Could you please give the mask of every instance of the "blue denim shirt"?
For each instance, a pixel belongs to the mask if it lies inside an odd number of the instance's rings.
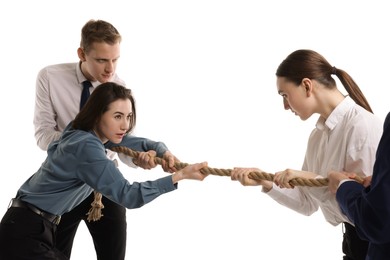
[[[60,139],[50,144],[47,157],[37,172],[30,177],[19,189],[16,197],[30,203],[43,210],[56,215],[61,215],[71,210],[84,200],[94,190],[98,191],[111,200],[128,208],[137,208],[142,206],[163,194],[178,188],[173,184],[172,177],[168,176],[152,181],[129,183],[116,166],[106,155],[106,149],[115,146],[125,146],[133,150],[142,151],[155,150],[159,156],[169,149],[161,142],[157,142],[144,138],[129,135],[124,137],[121,143],[117,144],[109,142],[105,144],[92,132],[72,129],[71,122],[64,131]]]

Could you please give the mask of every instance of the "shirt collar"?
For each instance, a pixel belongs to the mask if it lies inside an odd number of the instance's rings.
[[[82,81],[83,83],[86,79],[87,80],[85,76],[83,74],[81,70],[81,61],[77,63],[76,66],[76,75],[79,83],[82,84]]]
[[[78,81],[80,85],[85,81],[88,80],[84,75],[81,70],[81,61],[79,61],[76,66],[76,74]],[[94,89],[97,85],[100,85],[100,82],[96,81],[91,81],[91,83]]]
[[[330,130],[334,129],[335,126],[341,121],[344,116],[350,109],[352,107],[356,104],[355,103],[349,96],[346,96],[344,100],[337,105],[335,109],[334,109],[326,120],[321,115],[316,124],[316,128],[320,130],[325,130],[323,129],[327,128]]]

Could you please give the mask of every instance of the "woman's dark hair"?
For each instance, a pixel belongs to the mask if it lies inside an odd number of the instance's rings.
[[[135,101],[131,93],[131,90],[113,82],[108,82],[100,85],[94,90],[86,103],[82,109],[78,114],[72,124],[73,129],[78,129],[86,131],[92,130],[100,120],[102,115],[108,110],[111,103],[122,98],[123,100],[130,99],[132,107],[132,112],[130,120],[128,133],[134,129],[136,122],[136,116]]]
[[[367,110],[373,112],[368,102],[358,86],[349,74],[342,70],[330,65],[330,63],[321,55],[315,51],[302,49],[293,52],[281,63],[277,69],[276,74],[277,77],[284,77],[289,81],[297,85],[300,85],[303,79],[307,78],[315,80],[319,82],[328,88],[336,88],[336,83],[331,75],[333,74],[337,76],[352,99],[358,104]]]

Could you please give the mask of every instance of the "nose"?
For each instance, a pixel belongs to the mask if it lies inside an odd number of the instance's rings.
[[[290,107],[288,102],[284,97],[283,99],[283,103],[285,111],[286,110],[290,109]]]
[[[130,121],[126,119],[122,120],[122,122],[120,126],[122,130],[123,130],[127,131],[129,128]]]
[[[115,65],[113,61],[109,61],[106,63],[105,70],[107,73],[112,73],[114,71]]]

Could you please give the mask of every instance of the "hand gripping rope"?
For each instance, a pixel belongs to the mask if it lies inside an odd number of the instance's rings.
[[[291,180],[290,183],[294,186],[300,186],[319,187],[328,185],[328,178],[311,179],[301,178],[298,177]],[[206,174],[222,176],[230,176],[232,169],[221,169],[205,167],[200,171]],[[274,174],[263,172],[252,172],[249,174],[249,178],[257,180],[273,181],[274,178]],[[127,155],[134,158],[138,158],[139,152],[130,149],[126,147],[121,146],[111,148],[112,152],[113,151]],[[190,164],[176,161],[175,165],[176,169],[180,170]],[[161,165],[164,159],[155,156],[155,162]],[[360,182],[364,181],[359,177],[355,179]]]
[[[302,178],[298,177],[290,180],[290,184],[294,186],[299,186],[318,187],[327,186],[329,181],[328,178],[310,179]],[[95,197],[94,201],[91,205],[92,207],[87,214],[88,216],[88,221],[96,221],[100,219],[102,215],[100,210],[104,208],[104,206],[101,201],[102,195],[95,191]],[[232,169],[223,169],[211,168],[207,167],[200,170],[202,173],[220,176],[230,176]],[[255,180],[264,180],[273,182],[274,178],[274,174],[263,172],[251,172],[248,177]],[[122,153],[128,156],[135,158],[139,157],[139,152],[132,150],[129,148],[121,146],[117,146],[110,149],[111,150],[118,153]],[[175,162],[175,168],[179,170],[190,164],[187,163],[179,162]],[[164,159],[158,157],[154,157],[156,163],[161,165]],[[356,176],[355,180],[361,183],[363,182],[363,178]]]

